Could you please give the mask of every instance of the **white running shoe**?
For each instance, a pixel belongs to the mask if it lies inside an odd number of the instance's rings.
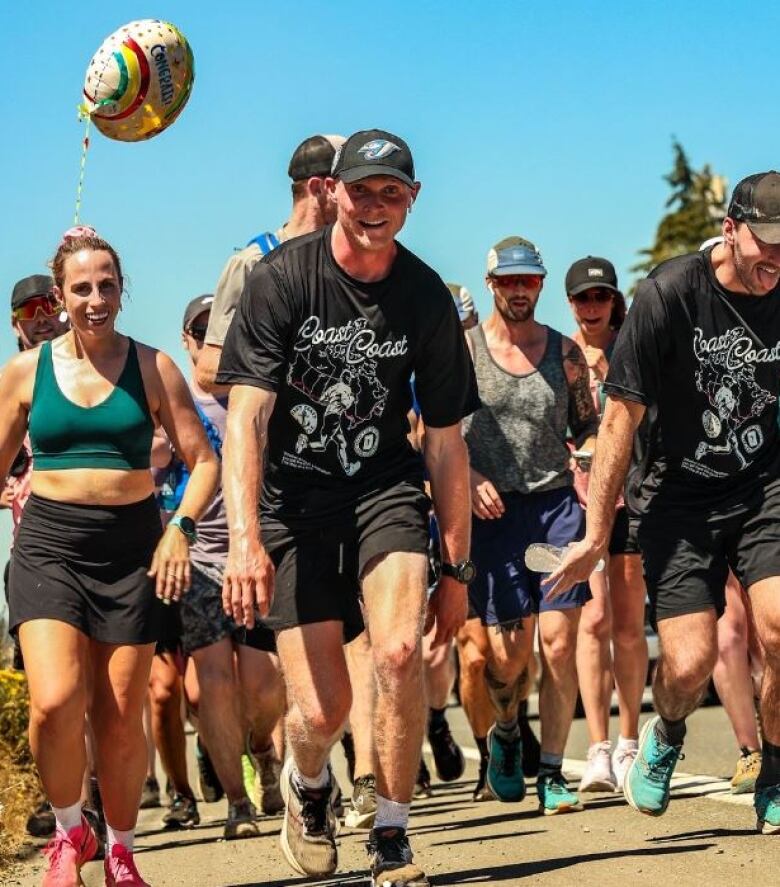
[[[612,767],[611,754],[611,744],[609,740],[591,744],[587,756],[587,765],[579,787],[579,791],[592,793],[599,792],[615,792],[617,785],[616,777]]]
[[[638,745],[630,746],[622,746],[619,744],[612,755],[612,766],[617,785],[617,790],[622,791],[626,774],[637,755],[638,751]]]

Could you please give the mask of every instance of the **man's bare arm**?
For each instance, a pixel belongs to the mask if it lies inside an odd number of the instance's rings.
[[[214,394],[217,389],[223,390],[216,383],[216,377],[219,366],[222,349],[221,347],[205,343],[201,350],[196,368],[196,377],[198,385],[205,391]]]
[[[426,427],[425,444],[425,461],[429,476],[434,509],[439,527],[442,561],[456,563],[464,560],[469,556],[471,522],[469,468],[467,449],[458,424],[444,428]],[[464,623],[467,615],[466,587],[449,577],[442,577],[434,597],[437,628],[434,646],[447,643]]]
[[[262,463],[266,445],[268,423],[274,407],[276,395],[263,389],[251,386],[238,385],[231,388],[227,421],[227,431],[223,449],[223,468],[222,483],[228,521],[230,545],[223,589],[223,603],[226,613],[242,624],[250,628],[254,625],[256,608],[263,615],[267,614],[273,595],[273,568],[260,540],[259,504],[262,481]]]

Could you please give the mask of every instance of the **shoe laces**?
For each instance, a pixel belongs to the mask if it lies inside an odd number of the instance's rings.
[[[43,850],[43,854],[47,858],[50,868],[56,868],[59,864],[67,848],[76,849],[72,842],[58,831],[53,838],[47,843]]]
[[[429,733],[429,740],[433,746],[434,743],[448,746],[447,749],[454,752],[455,744],[449,725],[446,721],[442,725]]]
[[[408,864],[413,859],[405,829],[393,827],[373,831],[366,846],[374,865],[379,864],[384,868],[392,868]]]
[[[355,782],[355,787],[354,796],[357,801],[362,795],[376,796],[376,781],[375,776],[371,774],[368,774],[357,778]]]
[[[501,770],[503,775],[511,776],[515,773],[516,765],[520,748],[519,742],[507,742],[499,736],[495,736],[501,745],[502,753],[502,757]]]
[[[142,883],[140,876],[135,865],[132,852],[123,846],[117,844],[112,848],[110,856],[108,859],[108,864],[115,881],[120,883],[126,879],[131,880],[136,878],[138,883]]]
[[[545,773],[540,775],[544,782],[546,790],[554,794],[559,794],[568,793],[568,783],[560,770]]]
[[[587,759],[589,762],[600,756],[604,755],[609,756],[611,749],[611,744],[608,740],[595,743],[589,747],[587,754]]]
[[[661,784],[665,784],[673,771],[678,760],[684,759],[684,756],[679,747],[670,745],[664,746],[657,742],[658,755],[653,761],[645,760],[646,766],[646,775],[652,781]]]
[[[301,816],[307,833],[311,835],[321,835],[327,830],[327,820],[330,804],[331,786],[329,785],[322,789],[315,790],[305,789],[300,793],[301,807]]]

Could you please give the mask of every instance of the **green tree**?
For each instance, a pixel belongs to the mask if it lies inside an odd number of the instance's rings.
[[[699,170],[694,170],[681,144],[675,139],[673,143],[674,160],[671,172],[664,177],[673,191],[666,203],[667,212],[659,222],[653,246],[639,251],[642,261],[636,264],[631,270],[644,276],[658,264],[670,258],[697,250],[703,241],[720,233],[722,221],[726,212],[726,179],[712,172],[708,163]]]

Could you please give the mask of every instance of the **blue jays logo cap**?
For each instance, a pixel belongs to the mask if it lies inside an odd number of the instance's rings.
[[[726,216],[738,221],[744,221],[756,237],[766,243],[774,245],[780,243],[780,174],[774,170],[749,176],[738,183],[733,192]]]
[[[487,258],[487,273],[492,276],[527,274],[539,274],[546,277],[547,271],[543,264],[541,255],[532,242],[516,236],[511,236],[502,240],[489,250]]]
[[[385,131],[375,129],[353,133],[337,152],[333,162],[332,176],[348,183],[372,176],[379,175],[393,176],[413,188],[415,183],[415,174],[412,154],[406,142],[399,137]]]

